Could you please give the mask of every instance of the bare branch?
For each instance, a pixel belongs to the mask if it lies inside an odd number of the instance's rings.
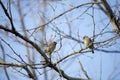
[[[13,31],[15,31],[15,29],[12,18],[10,16],[7,11],[7,10],[4,5],[1,1],[2,0],[0,0],[0,4],[2,7],[4,11],[4,12],[10,21],[12,28]]]

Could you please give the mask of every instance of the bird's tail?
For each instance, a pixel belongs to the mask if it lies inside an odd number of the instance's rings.
[[[94,55],[94,50],[92,48],[91,50]]]
[[[52,55],[50,52],[50,62],[51,64],[51,59]]]

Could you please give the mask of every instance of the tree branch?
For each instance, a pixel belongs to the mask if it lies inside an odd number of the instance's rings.
[[[1,1],[2,0],[0,0],[0,4],[2,7],[6,16],[7,16],[10,21],[12,28],[13,31],[15,31],[14,25],[13,22],[12,17],[10,17],[10,16],[7,11],[7,10],[4,5]]]
[[[23,36],[19,33],[15,31],[15,32],[11,30],[4,27],[5,26],[0,25],[0,29],[4,30],[5,31],[9,32],[17,36],[30,44],[42,55],[46,62],[47,64],[48,62],[48,66],[52,68],[59,73],[60,71],[62,75],[62,76],[68,80],[85,80],[81,78],[77,78],[71,77],[64,73],[64,71],[59,69],[55,66],[53,65],[55,64],[50,63],[49,59],[48,58],[38,45],[27,38]],[[19,65],[18,64],[18,66],[19,66]],[[30,75],[30,74],[29,73],[29,75]],[[34,78],[33,77],[33,79],[34,79]]]
[[[109,18],[111,22],[112,26],[113,25],[115,32],[118,32],[116,33],[120,34],[120,29],[118,24],[117,23],[116,17],[115,16],[110,6],[107,2],[106,0],[100,0],[102,1],[104,6],[106,9],[106,14]]]

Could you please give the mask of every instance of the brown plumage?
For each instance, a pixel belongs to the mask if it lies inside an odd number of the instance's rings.
[[[47,46],[45,51],[50,53],[51,54],[54,50],[56,46],[57,43],[55,42],[50,43],[48,46]]]
[[[94,48],[92,40],[87,36],[84,36],[83,39],[85,46],[91,49],[92,53],[94,53]]]
[[[50,57],[50,63],[51,61],[51,55],[52,53],[55,49],[57,42],[56,43],[55,41],[51,43],[46,47],[45,52],[48,53],[49,53]]]

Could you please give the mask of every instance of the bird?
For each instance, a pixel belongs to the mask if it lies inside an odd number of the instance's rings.
[[[51,43],[46,47],[45,52],[48,53],[49,53],[50,57],[50,62],[51,60],[51,55],[54,50],[55,50],[57,42],[56,43],[55,41]]]
[[[94,53],[94,47],[93,42],[88,36],[84,36],[83,39],[85,46],[91,49],[92,53]]]
[[[57,42],[53,41],[55,42],[50,43],[46,48],[45,50],[48,54],[49,51],[50,55],[54,50],[56,46]]]

